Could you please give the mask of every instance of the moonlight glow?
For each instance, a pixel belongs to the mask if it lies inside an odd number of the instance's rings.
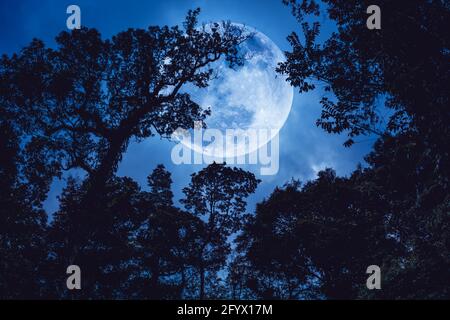
[[[227,129],[243,129],[242,138],[234,141],[237,149],[237,155],[242,155],[256,150],[271,140],[279,131],[286,121],[291,108],[293,97],[293,89],[286,81],[285,77],[275,72],[278,63],[285,60],[283,53],[267,36],[252,28],[239,24],[234,24],[253,34],[251,38],[241,44],[238,49],[245,57],[244,65],[232,69],[228,67],[224,58],[213,64],[216,76],[211,80],[208,88],[189,88],[192,99],[205,109],[210,108],[212,113],[205,121],[207,128],[220,130],[224,136]],[[214,141],[208,144],[201,144],[195,143],[191,146],[195,151],[211,156],[221,156],[215,150],[223,147],[215,145]],[[259,129],[270,130],[270,135],[260,136],[257,144],[246,145],[245,130],[261,130]],[[226,147],[224,157],[232,156],[234,151]]]

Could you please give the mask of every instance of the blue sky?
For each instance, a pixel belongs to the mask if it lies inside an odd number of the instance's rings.
[[[286,38],[291,31],[299,31],[299,25],[290,13],[290,9],[286,7],[278,0],[168,0],[161,1],[137,0],[120,1],[116,0],[86,1],[27,0],[15,1],[0,0],[0,53],[10,54],[19,50],[34,38],[40,38],[49,46],[54,46],[54,37],[65,28],[67,5],[74,4],[80,6],[83,26],[98,28],[104,38],[109,38],[116,33],[131,28],[145,28],[151,25],[170,25],[181,24],[187,11],[197,7],[203,9],[199,19],[203,22],[226,20],[243,23],[253,27],[266,35],[279,46],[281,50],[290,50]],[[317,171],[326,167],[333,167],[339,175],[349,174],[370,150],[374,139],[363,137],[351,149],[341,146],[346,136],[330,135],[315,126],[315,121],[320,113],[320,86],[319,90],[305,94],[295,93],[293,105],[288,119],[280,133],[280,169],[276,176],[259,176],[263,180],[256,193],[249,200],[249,210],[253,210],[255,203],[268,196],[276,185],[281,186],[292,178],[304,181],[314,178]],[[187,165],[177,166],[172,163],[170,153],[173,143],[154,137],[140,143],[131,143],[120,165],[118,172],[119,176],[130,176],[145,189],[146,177],[158,163],[162,163],[171,171],[174,182],[173,189],[177,201],[182,196],[181,189],[189,182],[190,174],[201,169],[200,165]],[[50,213],[58,208],[57,196],[64,184],[64,180],[54,182],[45,206]],[[334,28],[319,16],[324,26],[324,36]],[[258,175],[259,168],[245,167]]]

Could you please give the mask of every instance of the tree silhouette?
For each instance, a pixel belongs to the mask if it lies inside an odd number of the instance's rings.
[[[395,253],[394,241],[386,237],[383,202],[376,192],[372,192],[370,186],[363,187],[359,184],[360,172],[356,171],[350,179],[337,177],[334,171],[329,169],[319,173],[318,179],[307,183],[302,187],[295,181],[280,189],[276,189],[270,197],[258,206],[255,218],[247,228],[241,240],[247,250],[247,257],[250,261],[256,274],[254,281],[259,281],[253,289],[260,297],[294,299],[313,297],[317,298],[324,297],[333,299],[356,298],[360,289],[365,287],[365,268],[375,262],[382,264],[389,256]],[[263,296],[269,292],[272,296]]]
[[[239,230],[248,216],[245,212],[246,203],[245,199],[256,190],[259,180],[255,178],[254,174],[240,169],[227,167],[225,163],[219,164],[214,162],[199,172],[193,174],[189,186],[183,189],[185,196],[181,201],[189,211],[206,221],[200,230],[201,238],[198,250],[198,267],[200,276],[199,295],[200,299],[206,298],[207,294],[205,290],[207,272],[212,276],[225,264],[227,255],[230,251],[230,245],[228,241],[228,237]]]
[[[440,1],[415,1],[406,5],[399,2],[382,1],[377,3],[383,11],[382,30],[368,30],[365,25],[369,2],[330,0],[324,2],[284,0],[303,27],[303,38],[294,33],[288,37],[293,49],[287,53],[287,61],[279,66],[278,71],[287,75],[290,82],[302,92],[314,89],[318,81],[326,84],[322,93],[322,114],[316,123],[328,132],[339,133],[346,132],[350,138],[344,145],[349,146],[354,143],[353,138],[362,134],[375,134],[380,137],[367,159],[368,169],[357,169],[349,180],[334,177],[328,173],[322,173],[317,180],[305,186],[298,194],[314,200],[320,207],[313,204],[308,208],[292,199],[285,202],[277,189],[273,195],[273,206],[269,200],[258,207],[256,218],[246,229],[247,238],[243,240],[243,250],[255,268],[249,286],[259,297],[289,297],[289,283],[280,289],[284,272],[295,279],[305,295],[305,285],[311,284],[318,285],[319,292],[309,291],[327,298],[355,297],[416,298],[420,297],[439,298],[448,297],[448,286],[440,281],[440,275],[449,267],[448,252],[448,225],[449,180],[449,118],[446,65],[448,60],[448,36],[443,30],[448,29],[449,5]],[[302,274],[298,275],[290,271],[287,265],[274,274],[265,271],[288,257],[269,248],[280,242],[277,225],[280,221],[285,221],[287,230],[296,229],[298,235],[287,232],[287,236],[292,236],[293,250],[299,250],[300,257],[307,257],[306,274],[315,273],[316,280],[302,281]],[[363,264],[373,260],[383,265],[384,275],[389,290],[375,293],[362,289],[363,279],[357,279]],[[314,15],[326,15],[336,24],[337,30],[321,44],[317,40],[320,30],[319,22],[310,23]],[[379,108],[383,103],[390,115],[385,129],[377,126],[383,121]],[[294,229],[306,214],[308,228]],[[286,206],[292,212],[286,219]],[[281,193],[287,196],[291,191],[287,189]],[[259,245],[266,238],[264,247]],[[327,196],[322,198],[323,190]]]
[[[79,205],[86,193],[85,185],[70,179],[61,197],[61,205],[53,220],[48,233],[49,256],[48,269],[51,275],[58,275],[50,289],[50,295],[55,294],[68,298],[87,298],[91,297],[104,298],[124,298],[126,291],[124,286],[128,281],[133,269],[132,259],[135,255],[135,249],[132,245],[132,240],[142,223],[142,219],[140,203],[140,189],[136,182],[128,178],[114,178],[109,181],[106,187],[106,194],[100,197],[104,204],[102,213],[104,217],[101,225],[97,227],[95,232],[84,242],[82,247],[76,247],[76,259],[72,260],[72,250],[73,237],[77,237],[84,226],[79,224]],[[69,292],[65,286],[65,270],[69,264],[75,264],[82,267],[83,275],[83,290],[75,292]]]
[[[11,123],[0,118],[0,132],[2,137],[0,141],[0,252],[1,259],[0,266],[0,298],[35,298],[39,296],[42,277],[38,272],[40,266],[46,255],[44,244],[46,220],[46,216],[36,197],[43,193],[36,185],[30,184],[24,175],[22,166],[23,154],[20,149],[18,134]]]
[[[290,6],[294,15],[302,25],[303,42],[296,32],[287,37],[292,46],[292,51],[287,53],[287,61],[279,66],[279,71],[287,75],[290,82],[302,92],[314,89],[318,81],[326,84],[326,91],[331,91],[333,95],[322,95],[322,114],[317,123],[327,131],[336,133],[347,132],[349,136],[348,145],[354,142],[351,138],[361,134],[375,133],[380,135],[385,132],[376,125],[383,121],[382,110],[378,109],[380,95],[386,98],[385,106],[393,110],[387,125],[388,132],[398,132],[413,127],[425,134],[430,134],[430,123],[435,123],[436,129],[448,135],[449,112],[448,107],[448,72],[444,72],[448,59],[449,36],[445,31],[449,26],[450,11],[447,3],[440,1],[411,1],[407,4],[396,1],[378,1],[377,5],[382,9],[382,28],[378,30],[368,30],[366,26],[367,15],[366,10],[371,3],[364,1],[324,0],[321,5],[314,0],[282,0]],[[308,17],[323,14],[336,24],[337,30],[321,44],[317,40],[320,30],[320,23],[316,21],[311,24]]]
[[[58,49],[47,49],[41,41],[35,40],[19,54],[2,58],[2,78],[5,88],[2,95],[7,109],[22,124],[29,141],[27,146],[33,159],[45,159],[43,166],[52,169],[47,177],[58,175],[62,169],[80,168],[86,171],[88,176],[83,187],[86,191],[80,204],[79,224],[84,226],[71,243],[72,260],[76,259],[76,252],[102,222],[103,202],[98,200],[98,195],[104,194],[107,181],[112,178],[123,153],[131,139],[143,139],[156,134],[167,137],[177,128],[191,128],[196,120],[202,120],[209,113],[191,100],[189,94],[180,91],[188,83],[205,88],[212,74],[209,64],[224,55],[232,68],[241,62],[236,46],[248,37],[241,29],[229,23],[216,24],[197,28],[198,9],[188,13],[182,28],[176,27],[151,27],[146,30],[132,29],[119,33],[110,40],[103,40],[95,29],[84,29],[61,33],[56,39]]]
[[[133,281],[133,294],[140,298],[162,299],[183,297],[184,291],[187,286],[186,279],[189,266],[193,264],[196,233],[200,220],[173,206],[173,195],[171,189],[172,180],[170,174],[163,165],[158,165],[148,178],[150,192],[141,192],[142,223],[137,232],[132,244],[136,251],[134,258],[137,262],[136,277]]]
[[[193,174],[178,208],[173,199],[171,173],[161,164],[148,176],[146,192],[133,179],[114,175],[129,142],[158,135],[165,138],[179,127],[187,129],[209,115],[183,91],[186,84],[205,87],[213,74],[210,63],[224,56],[232,68],[243,63],[236,46],[251,36],[229,22],[198,27],[199,10],[189,11],[183,26],[130,29],[104,41],[94,28],[60,33],[53,49],[36,39],[16,54],[0,58],[0,298],[91,299],[174,299],[197,298],[272,299],[447,299],[450,295],[446,276],[450,267],[450,190],[448,82],[449,5],[442,1],[379,1],[382,12],[382,30],[368,30],[366,25],[368,1],[326,0],[283,0],[302,26],[303,35],[291,34],[288,38],[293,48],[278,68],[300,92],[314,90],[318,83],[326,84],[321,94],[322,115],[316,123],[330,133],[347,133],[350,147],[358,135],[371,134],[379,136],[363,167],[359,166],[347,177],[338,177],[333,169],[322,170],[312,181],[291,180],[258,204],[254,214],[246,213],[246,201],[261,182],[250,172],[214,163]],[[53,178],[74,167],[86,171],[84,180],[69,179],[59,199],[59,208],[48,223],[43,205]],[[71,291],[66,288],[66,268],[73,263],[82,266],[82,291]],[[383,290],[366,290],[367,266],[374,264],[381,266]],[[337,25],[335,31],[322,43],[319,23],[313,21],[321,14]],[[382,127],[384,111],[389,118]]]

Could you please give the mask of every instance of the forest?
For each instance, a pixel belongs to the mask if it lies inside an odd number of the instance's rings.
[[[330,134],[346,134],[345,147],[352,148],[356,137],[373,134],[378,138],[363,164],[347,176],[338,176],[332,167],[321,171],[310,181],[291,180],[274,190],[249,213],[246,202],[261,182],[252,172],[222,163],[213,163],[193,174],[180,199],[174,199],[171,174],[163,164],[149,169],[146,187],[128,177],[117,176],[117,168],[130,142],[167,137],[177,128],[187,128],[209,116],[183,89],[188,84],[206,88],[214,72],[207,66],[224,56],[231,67],[243,63],[236,46],[248,37],[240,29],[224,22],[221,31],[213,28],[208,33],[198,27],[200,9],[190,10],[181,26],[152,26],[147,29],[128,29],[104,40],[98,30],[87,28],[59,33],[54,49],[37,38],[15,54],[0,57],[0,299],[450,299],[450,158],[449,57],[450,3],[444,0],[376,1],[383,11],[381,30],[368,30],[366,26],[368,0],[281,0],[298,22],[298,29],[287,35],[291,48],[277,69],[299,93],[316,90],[319,83],[327,88],[318,105],[322,113],[315,124]],[[69,178],[59,200],[59,208],[51,220],[43,205],[53,180],[74,168],[87,173],[84,180]],[[366,290],[366,267],[373,264],[381,266],[382,290]],[[82,269],[82,290],[66,289],[66,267],[77,264]],[[321,29],[320,16],[334,21],[337,29],[324,41],[317,40]],[[391,116],[381,131],[379,114],[380,98]]]

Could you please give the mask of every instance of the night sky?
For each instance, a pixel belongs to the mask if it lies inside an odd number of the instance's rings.
[[[55,46],[54,37],[60,32],[66,29],[66,7],[72,3],[80,6],[83,26],[97,28],[106,39],[121,31],[131,28],[146,28],[150,25],[172,25],[181,24],[188,10],[198,7],[202,9],[199,21],[206,22],[228,20],[252,26],[269,37],[283,50],[289,50],[289,44],[285,38],[293,31],[299,30],[299,24],[290,13],[290,9],[282,4],[281,0],[185,0],[143,1],[133,0],[122,1],[114,0],[92,1],[38,1],[32,0],[12,1],[0,0],[0,29],[1,34],[0,51],[9,55],[19,50],[34,38],[42,39],[50,47]],[[280,169],[276,176],[259,176],[259,168],[255,166],[244,167],[255,173],[262,181],[257,191],[249,200],[249,210],[253,210],[255,203],[268,196],[275,186],[281,186],[292,178],[306,181],[314,178],[319,170],[328,167],[334,168],[338,175],[346,175],[353,171],[358,163],[364,164],[363,158],[369,151],[375,139],[371,137],[362,137],[356,140],[356,144],[350,148],[343,147],[342,143],[346,140],[345,136],[331,135],[316,127],[315,122],[320,112],[319,96],[321,85],[318,90],[305,94],[295,93],[293,105],[288,119],[280,133]],[[191,173],[201,169],[202,165],[185,165],[177,166],[172,163],[170,153],[173,143],[154,136],[140,143],[131,142],[116,174],[131,177],[145,189],[146,177],[158,163],[163,163],[172,174],[175,200],[182,198],[181,188],[188,184]],[[50,214],[58,208],[57,196],[64,184],[64,180],[54,180],[45,207]],[[325,32],[331,32],[334,27],[323,22]],[[71,170],[67,175],[81,176],[81,172]]]

